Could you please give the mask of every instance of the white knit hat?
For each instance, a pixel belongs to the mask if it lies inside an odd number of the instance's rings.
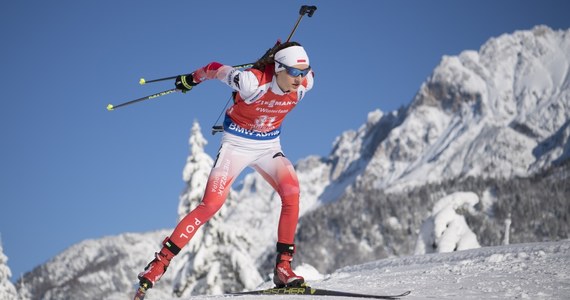
[[[285,69],[279,63],[289,66],[293,66],[299,64],[305,64],[310,65],[309,59],[307,54],[302,46],[292,46],[283,49],[274,54],[274,60],[276,61],[275,68],[275,73]]]

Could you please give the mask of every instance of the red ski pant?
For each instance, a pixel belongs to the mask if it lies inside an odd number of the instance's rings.
[[[220,150],[214,166],[209,176],[203,198],[200,204],[180,221],[170,237],[172,242],[181,248],[187,244],[201,225],[208,221],[223,205],[235,179],[247,166],[254,168],[275,190],[279,194],[282,204],[278,228],[278,242],[288,244],[294,244],[294,237],[298,221],[299,207],[299,183],[293,165],[282,153],[279,138],[267,141],[254,140],[235,136],[228,133],[224,133]]]

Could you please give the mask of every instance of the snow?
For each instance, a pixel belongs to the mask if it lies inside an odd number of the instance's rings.
[[[407,300],[424,299],[567,299],[570,292],[570,241],[522,244],[474,249],[449,253],[420,255],[382,260],[340,269],[332,274],[324,275],[308,271],[302,273],[307,267],[303,266],[295,270],[304,275],[311,287],[363,293],[386,294],[398,294],[410,289],[411,295],[401,298]],[[240,300],[308,299],[305,296],[240,296]],[[204,299],[226,299],[222,296],[195,296],[187,299],[199,300]],[[310,299],[350,299],[342,297],[331,298],[314,296]],[[260,288],[272,287],[270,283],[265,283]]]

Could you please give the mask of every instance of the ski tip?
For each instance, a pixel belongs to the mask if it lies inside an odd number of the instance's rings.
[[[143,78],[142,77],[139,81],[139,84],[142,85],[146,84],[146,80]]]
[[[114,110],[114,106],[112,104],[108,104],[106,108],[107,108],[108,111],[113,111]]]

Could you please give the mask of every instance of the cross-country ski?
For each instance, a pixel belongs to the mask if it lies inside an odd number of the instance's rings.
[[[367,294],[342,291],[314,288],[304,285],[306,286],[294,287],[273,288],[258,290],[235,293],[229,295],[296,295],[319,296],[326,296],[345,297],[356,298],[379,299],[398,299],[408,295],[412,292],[410,290],[400,294],[388,295]]]

